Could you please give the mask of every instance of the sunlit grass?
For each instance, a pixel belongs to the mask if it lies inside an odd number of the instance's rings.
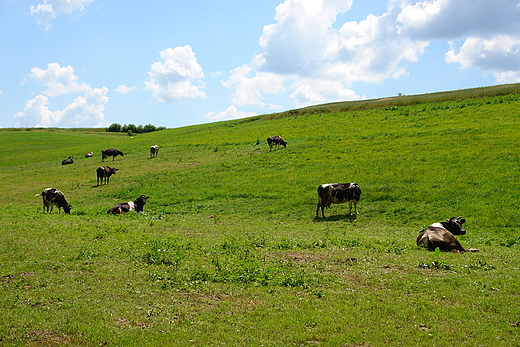
[[[0,245],[0,315],[0,341],[7,345],[231,345],[343,345],[348,346],[415,345],[516,345],[520,334],[518,254],[520,245],[518,206],[520,195],[515,183],[519,177],[520,95],[513,94],[434,102],[416,97],[413,102],[364,107],[345,112],[337,110],[312,114],[295,113],[275,120],[239,120],[141,134],[133,137],[86,131],[0,131],[0,163],[2,238]],[[456,254],[428,252],[415,246],[415,238],[423,226],[461,214],[467,219],[467,235],[459,237],[463,246],[482,249],[479,253]],[[358,182],[363,191],[357,217],[348,217],[346,205],[332,205],[327,219],[315,218],[317,186],[323,182]],[[48,187],[60,188],[73,208],[71,214],[43,214],[41,199],[32,197]],[[100,151],[112,147],[125,151],[125,156],[104,162],[119,169],[107,185],[97,186],[95,169],[102,164]],[[144,214],[106,215],[113,203],[133,200],[142,193],[150,196]],[[264,138],[280,134],[288,143],[288,147],[270,152]],[[148,151],[151,144],[160,145],[159,157],[150,159]],[[72,154],[73,165],[62,166],[60,161]],[[94,158],[83,158],[87,151],[94,151]]]

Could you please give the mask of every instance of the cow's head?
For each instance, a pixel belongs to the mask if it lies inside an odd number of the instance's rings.
[[[441,223],[444,227],[454,235],[464,235],[467,231],[461,226],[467,221],[464,219],[460,216],[461,217],[453,217],[445,222]]]
[[[119,169],[115,168],[110,168],[109,167],[111,174],[116,174],[116,171]]]
[[[62,206],[65,213],[70,214],[70,213],[72,206],[68,204]]]

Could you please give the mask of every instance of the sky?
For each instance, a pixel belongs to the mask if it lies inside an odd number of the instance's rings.
[[[520,0],[218,0],[154,0],[150,1],[54,0],[0,0],[0,127],[106,127],[113,123],[141,125],[149,124],[171,128],[273,113],[323,103],[419,94],[520,82]]]

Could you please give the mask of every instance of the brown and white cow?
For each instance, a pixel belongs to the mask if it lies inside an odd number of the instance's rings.
[[[114,148],[112,148],[108,149],[102,150],[102,161],[110,156],[113,156],[113,160],[115,160],[115,157],[119,155],[124,157],[124,153]]]
[[[70,209],[71,211],[72,206],[68,204],[63,194],[60,190],[52,188],[47,188],[40,194],[36,194],[34,197],[42,196],[43,200],[43,210],[48,213],[52,213],[53,207],[57,206],[60,213],[62,207],[65,213],[70,214]],[[50,207],[50,212],[49,210]]]
[[[85,153],[85,158],[88,158],[93,157],[93,152],[91,151],[92,152]]]
[[[108,210],[107,214],[113,213],[111,214],[120,214],[127,213],[134,210],[138,213],[142,213],[146,202],[149,197],[145,195],[141,195],[134,201],[132,201],[120,204],[117,204],[113,207]]]
[[[318,187],[318,195],[319,199],[316,211],[316,215],[318,218],[319,209],[321,208],[323,218],[325,218],[324,211],[325,207],[329,208],[331,204],[341,204],[347,202],[349,203],[349,214],[352,215],[352,207],[354,204],[355,214],[358,214],[357,208],[357,204],[360,198],[361,190],[357,183],[332,183],[328,184],[323,184]]]
[[[159,149],[158,145],[154,145],[150,147],[150,158],[152,157],[156,157],[158,153]]]
[[[97,171],[97,185],[103,184],[103,179],[105,180],[105,184],[109,184],[109,179],[112,174],[116,174],[117,168],[111,168],[107,166],[104,166],[97,168],[96,173]]]
[[[437,247],[442,251],[458,253],[480,251],[477,249],[465,249],[454,235],[462,235],[466,234],[466,230],[461,226],[467,221],[461,217],[453,217],[445,222],[435,223],[431,225],[420,233],[416,241],[417,245],[426,247],[430,251],[434,251]]]
[[[277,148],[281,145],[283,145],[285,149],[287,144],[280,136],[274,136],[267,138],[267,142],[270,148],[270,152],[275,145]]]

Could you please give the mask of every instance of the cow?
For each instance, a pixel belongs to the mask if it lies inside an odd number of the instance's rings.
[[[329,208],[331,204],[339,204],[347,202],[349,203],[349,215],[352,215],[352,203],[354,206],[355,214],[358,214],[357,208],[357,204],[360,198],[361,190],[357,183],[332,183],[328,184],[323,184],[318,187],[318,196],[319,198],[316,211],[316,215],[318,218],[319,209],[321,208],[323,218],[325,218],[324,211],[325,207]]]
[[[92,152],[85,153],[85,158],[88,158],[93,157],[93,152],[91,151]]]
[[[124,153],[114,148],[112,148],[108,149],[102,150],[102,161],[110,156],[112,156],[114,161],[117,155],[124,156]]]
[[[146,202],[149,197],[145,195],[141,195],[134,201],[132,201],[120,204],[116,204],[114,207],[110,208],[107,212],[107,214],[118,214],[127,213],[134,210],[138,213],[142,213],[143,211],[144,206]]]
[[[109,184],[109,179],[112,174],[116,174],[117,168],[111,168],[107,166],[104,166],[97,168],[96,173],[97,171],[97,185],[103,184],[103,179],[105,179],[105,184]]]
[[[156,157],[158,153],[159,149],[158,145],[154,145],[150,147],[150,158],[152,157]]]
[[[276,146],[278,149],[280,145],[283,145],[285,149],[287,144],[280,136],[273,136],[267,138],[267,142],[270,148],[270,152],[274,146]]]
[[[426,229],[421,231],[416,241],[416,245],[426,247],[430,252],[438,248],[442,251],[458,253],[469,252],[476,252],[480,250],[476,249],[465,249],[454,235],[464,235],[467,231],[461,226],[467,221],[461,217],[453,217],[445,222],[435,223],[431,225]]]
[[[34,197],[42,196],[43,200],[43,210],[48,213],[52,213],[53,207],[57,206],[60,213],[62,207],[66,214],[70,214],[70,209],[71,211],[72,206],[68,204],[63,194],[60,190],[52,188],[47,188],[40,194],[36,194]],[[49,210],[50,207],[50,212]]]
[[[73,162],[73,158],[74,157],[70,156],[68,158],[62,161],[62,165],[72,164]]]

